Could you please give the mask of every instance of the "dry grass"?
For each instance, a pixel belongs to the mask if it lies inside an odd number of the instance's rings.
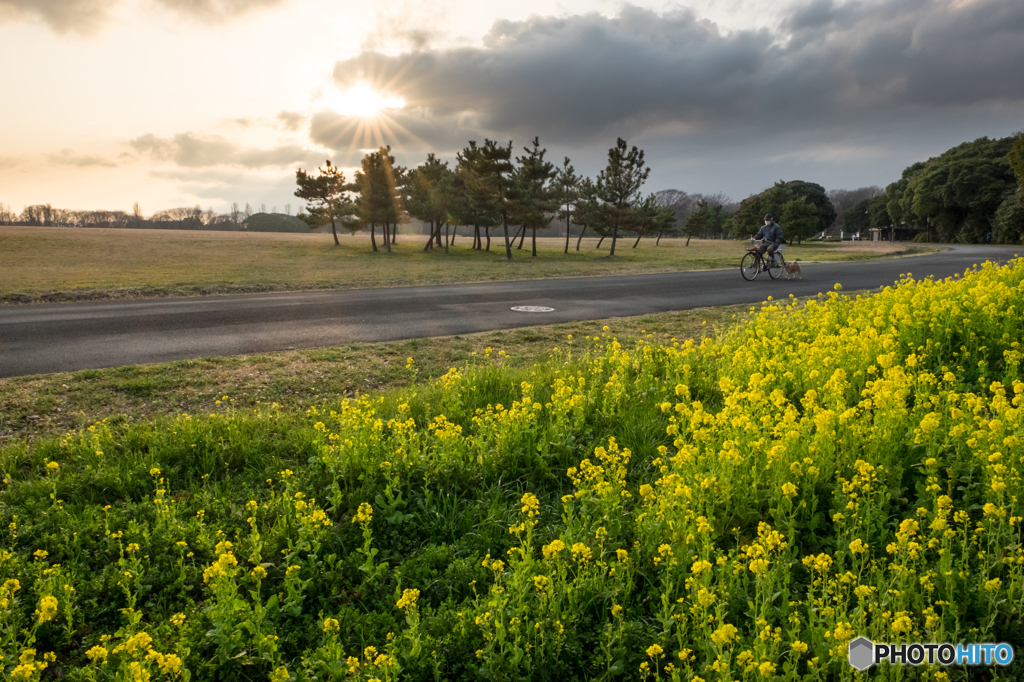
[[[446,255],[443,249],[423,253],[424,235],[400,235],[393,254],[371,252],[368,235],[341,236],[341,246],[335,247],[329,234],[308,234],[57,228],[5,226],[0,228],[0,302],[17,303],[46,301],[327,288],[358,288],[626,274],[735,267],[743,251],[740,241],[694,240],[687,247],[682,239],[665,240],[655,248],[653,239],[645,239],[633,250],[631,239],[619,240],[615,259],[607,259],[609,239],[596,251],[597,239],[584,239],[581,251],[563,254],[564,238],[538,238],[538,257],[531,258],[528,239],[511,263],[504,260],[503,239],[493,238],[490,252],[470,251],[471,238],[461,236]],[[853,260],[936,250],[934,246],[862,242],[804,244],[787,248],[787,258],[804,261]]]
[[[107,418],[136,421],[181,412],[201,413],[214,409],[215,402],[228,394],[237,408],[254,406],[257,402],[276,402],[288,410],[302,410],[318,400],[402,387],[414,381],[428,381],[445,373],[452,366],[483,361],[486,347],[506,351],[510,356],[505,362],[515,366],[529,366],[548,357],[554,346],[565,346],[569,333],[579,342],[587,336],[599,336],[606,325],[625,344],[646,333],[681,339],[699,337],[730,324],[750,308],[746,304],[605,320],[576,322],[465,335],[371,344],[354,344],[319,349],[212,358],[35,376],[0,379],[0,444],[64,431]],[[415,372],[405,368],[408,357],[413,357]]]

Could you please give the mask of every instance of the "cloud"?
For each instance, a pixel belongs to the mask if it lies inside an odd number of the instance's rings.
[[[276,118],[286,131],[294,131],[299,130],[306,121],[307,117],[303,114],[296,112],[283,110],[277,114]]]
[[[157,0],[158,3],[190,19],[224,20],[248,13],[286,4],[290,0]]]
[[[6,18],[20,18],[29,17],[42,20],[54,30],[60,33],[76,32],[86,34],[96,31],[106,20],[108,8],[118,0],[0,0],[0,21]]]
[[[137,152],[161,161],[170,161],[181,167],[192,168],[202,168],[222,166],[237,166],[249,169],[289,166],[297,162],[306,163],[321,154],[296,145],[281,145],[263,149],[244,147],[220,135],[204,135],[191,132],[185,132],[166,139],[149,133],[132,140],[128,143]]]
[[[16,169],[22,169],[28,166],[26,158],[22,156],[0,155],[0,170],[5,169],[11,170]]]
[[[121,0],[0,0],[0,20],[30,17],[42,20],[58,33],[76,32],[83,34],[94,33],[107,23],[109,11]],[[252,12],[284,5],[292,0],[154,0],[159,4],[188,19],[224,21]]]
[[[118,167],[117,163],[109,159],[92,155],[86,155],[78,154],[72,150],[66,148],[55,154],[49,154],[47,158],[54,164],[72,166],[84,168],[89,167]]]
[[[427,147],[444,149],[450,138],[471,139],[459,131],[522,140],[539,133],[543,142],[577,145],[647,134],[695,138],[715,132],[745,130],[765,134],[847,131],[860,123],[908,115],[925,107],[932,113],[1009,103],[1019,108],[1024,101],[1024,79],[1019,77],[1019,65],[1024,63],[1024,3],[1019,0],[901,0],[837,3],[830,0],[815,0],[789,11],[778,29],[725,32],[685,8],[661,13],[628,5],[612,18],[594,13],[558,18],[534,16],[524,21],[497,21],[479,46],[416,50],[393,56],[370,50],[335,65],[334,79],[341,89],[362,81],[405,100]],[[315,141],[339,148],[339,122],[314,117],[311,133]]]

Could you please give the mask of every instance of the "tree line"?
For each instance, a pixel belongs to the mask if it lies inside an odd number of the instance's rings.
[[[570,225],[581,227],[574,247],[578,251],[586,230],[599,237],[598,248],[609,238],[609,256],[614,256],[619,237],[635,236],[634,248],[645,235],[657,239],[678,229],[676,212],[653,195],[640,192],[650,173],[643,151],[619,138],[608,154],[608,165],[593,179],[577,175],[568,156],[559,167],[547,159],[537,137],[516,156],[513,143],[503,144],[487,138],[482,145],[472,141],[456,155],[454,167],[430,153],[424,163],[412,169],[396,165],[388,145],[365,155],[351,182],[330,160],[314,174],[299,168],[296,172],[296,196],[307,201],[306,213],[299,216],[312,227],[329,225],[338,245],[338,228],[352,232],[369,230],[372,250],[378,251],[377,232],[379,227],[383,249],[390,252],[399,224],[413,217],[427,226],[427,238],[422,249],[449,248],[459,225],[472,229],[472,249],[490,251],[493,230],[500,230],[506,258],[511,259],[515,241],[520,249],[529,234],[532,256],[536,256],[536,233],[562,221],[566,226],[565,254],[570,250]]]
[[[912,164],[903,171],[900,179],[888,185],[886,189],[851,206],[844,214],[846,223],[857,229],[880,228],[905,225],[920,231],[926,239],[947,242],[975,243],[988,242],[1011,244],[1024,240],[1024,132],[1001,139],[980,138],[972,142],[966,142],[926,161]]]
[[[266,203],[257,210],[248,202],[241,208],[236,201],[226,213],[217,213],[211,207],[204,211],[200,206],[170,208],[158,211],[147,217],[143,215],[139,203],[135,202],[132,212],[117,210],[78,210],[57,208],[49,204],[26,205],[21,212],[16,212],[13,207],[0,202],[0,225],[48,226],[57,227],[87,227],[163,229],[228,230],[239,230],[252,229],[251,218],[267,213]],[[285,205],[285,216],[291,216],[291,204]],[[277,214],[277,206],[270,210],[271,215]]]

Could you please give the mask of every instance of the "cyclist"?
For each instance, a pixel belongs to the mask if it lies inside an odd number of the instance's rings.
[[[762,240],[762,242],[758,247],[758,252],[763,256],[767,253],[767,262],[771,262],[774,257],[775,252],[779,247],[783,240],[783,232],[781,226],[775,222],[772,214],[769,213],[764,216],[764,224],[751,240]]]

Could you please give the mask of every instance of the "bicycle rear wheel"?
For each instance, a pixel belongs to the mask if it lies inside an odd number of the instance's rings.
[[[778,279],[785,271],[785,261],[783,255],[777,251],[769,264],[768,270],[769,276],[773,279]]]
[[[760,268],[760,260],[755,253],[748,253],[742,258],[740,267],[741,273],[744,279],[750,281],[754,280],[756,277]]]

